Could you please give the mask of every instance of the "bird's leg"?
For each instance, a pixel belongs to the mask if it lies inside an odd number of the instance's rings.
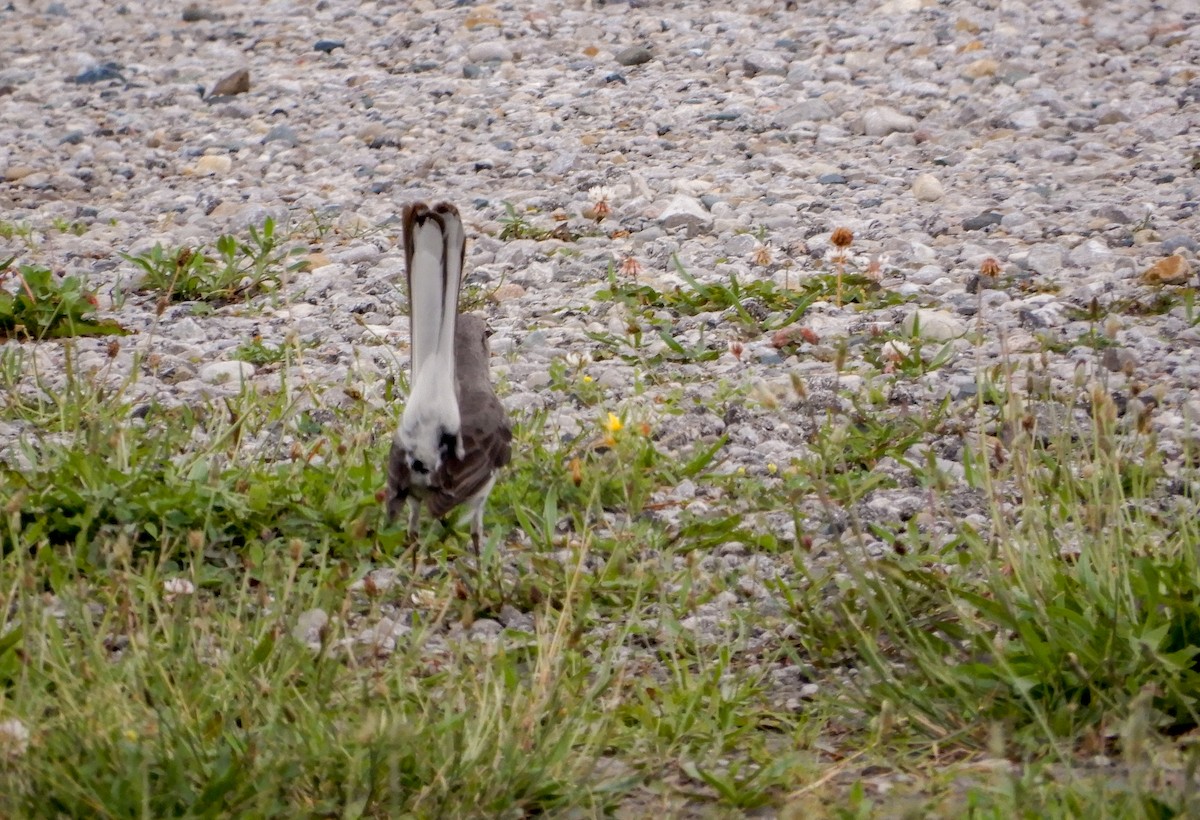
[[[414,497],[410,497],[409,502],[410,512],[408,529],[409,543],[409,547],[412,551],[412,568],[414,576],[417,570],[418,548],[420,501]]]
[[[484,504],[481,503],[471,511],[471,537],[477,564],[477,571],[480,576],[480,589],[483,584],[483,567],[481,555],[481,544],[483,536],[483,520]],[[502,608],[506,601],[503,586],[503,562],[501,561],[497,569],[496,586],[500,605]]]

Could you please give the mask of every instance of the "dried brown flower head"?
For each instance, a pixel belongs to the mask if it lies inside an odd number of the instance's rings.
[[[598,186],[589,190],[588,195],[591,203],[585,215],[599,222],[611,215],[612,209],[610,202],[613,197],[613,192],[605,186]]]
[[[831,239],[831,243],[836,247],[843,249],[851,245],[854,238],[853,232],[849,229],[844,227],[839,227],[832,232]]]
[[[1002,271],[999,261],[992,257],[987,257],[980,263],[980,272],[981,276],[992,278],[999,276]]]
[[[643,270],[642,265],[632,256],[627,256],[621,262],[619,268],[621,274],[632,278],[638,276]]]
[[[767,244],[760,244],[755,250],[752,257],[755,264],[761,266],[767,266],[771,264],[772,260],[771,247]]]

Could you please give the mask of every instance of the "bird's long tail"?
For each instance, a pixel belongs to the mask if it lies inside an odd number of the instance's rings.
[[[412,367],[410,393],[398,435],[409,456],[413,471],[417,475],[434,472],[447,455],[463,456],[459,411],[455,389],[455,325],[465,248],[465,235],[458,211],[449,203],[440,203],[431,208],[420,203],[406,208],[403,222],[410,310]]]

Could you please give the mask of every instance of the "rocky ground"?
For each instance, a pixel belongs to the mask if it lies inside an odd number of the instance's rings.
[[[514,416],[551,407],[550,430],[567,437],[597,426],[597,407],[558,402],[545,391],[557,358],[604,389],[609,410],[654,423],[666,448],[728,435],[721,469],[767,476],[805,449],[813,406],[848,407],[854,392],[883,388],[895,404],[975,403],[981,375],[1002,364],[1034,375],[1045,391],[1086,391],[1093,380],[1125,401],[1154,401],[1153,425],[1168,455],[1178,455],[1200,405],[1193,287],[1200,228],[1200,15],[1188,0],[1131,3],[893,0],[881,3],[747,1],[475,3],[467,2],[237,2],[89,4],[16,0],[0,10],[0,123],[0,257],[84,275],[100,290],[104,312],[136,333],[123,340],[113,375],[139,366],[135,397],[171,404],[236,393],[244,379],[261,390],[278,390],[279,374],[231,357],[256,335],[269,345],[298,339],[310,352],[293,377],[352,389],[353,399],[382,402],[388,376],[406,366],[407,321],[396,231],[403,202],[444,198],[460,204],[468,224],[470,284],[494,326],[495,372]],[[141,271],[121,255],[205,245],[273,217],[307,262],[270,297],[205,311],[136,291]],[[644,363],[671,350],[654,332],[628,361],[597,337],[629,340],[630,307],[599,293],[617,281],[666,293],[686,284],[673,259],[700,284],[771,282],[784,290],[843,269],[873,282],[866,303],[841,305],[827,294],[793,324],[753,299],[757,329],[730,309],[657,312],[682,347],[720,354],[707,361],[668,356],[649,374]],[[863,516],[902,521],[922,507],[922,491],[911,483],[872,495]],[[928,441],[947,473],[961,473],[961,435]],[[704,410],[657,417],[655,399],[680,388]],[[730,386],[751,389],[744,409],[720,415],[711,399]],[[721,502],[686,482],[671,495],[699,512]],[[892,375],[914,354],[938,365],[899,386]],[[78,341],[83,369],[106,360],[107,339]],[[790,538],[795,519],[782,511],[760,524]],[[838,227],[853,233],[842,263],[831,238]],[[52,373],[60,349],[44,345],[35,354]],[[956,512],[987,518],[966,493]]]

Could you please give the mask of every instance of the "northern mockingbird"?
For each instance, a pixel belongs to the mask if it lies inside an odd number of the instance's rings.
[[[389,453],[386,498],[387,519],[393,520],[406,502],[409,506],[409,537],[415,540],[422,502],[436,518],[444,518],[458,505],[466,505],[470,512],[472,545],[478,557],[482,538],[483,511],[498,470],[510,461],[512,432],[507,413],[493,392],[490,380],[486,321],[477,315],[457,313],[465,253],[465,236],[460,216],[454,205],[414,203],[404,208],[403,228],[410,310],[411,354],[410,395]]]

